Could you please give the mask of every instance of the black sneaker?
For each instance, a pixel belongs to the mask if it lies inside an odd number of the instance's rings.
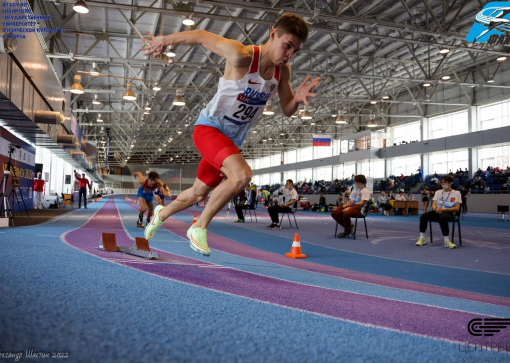
[[[282,228],[278,225],[276,224],[272,227],[270,228],[273,230],[279,230]]]
[[[270,228],[270,229],[274,227],[276,224],[272,223],[270,223],[272,224],[266,227],[269,228]]]
[[[344,238],[350,235],[350,233],[342,232],[338,234],[337,237],[338,238]]]

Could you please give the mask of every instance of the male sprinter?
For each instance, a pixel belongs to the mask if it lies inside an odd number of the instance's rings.
[[[274,25],[269,34],[269,41],[259,46],[246,46],[235,40],[231,40],[203,30],[186,31],[164,36],[155,36],[149,33],[144,50],[150,55],[158,56],[163,53],[168,45],[183,44],[198,44],[226,59],[224,76],[220,78],[217,93],[201,113],[195,124],[193,137],[196,148],[203,157],[198,168],[197,177],[192,187],[180,193],[172,203],[165,207],[156,206],[154,217],[145,230],[145,238],[149,240],[167,217],[205,199],[212,192],[208,203],[197,221],[188,229],[187,234],[192,249],[206,256],[211,253],[207,243],[207,228],[212,219],[224,205],[242,190],[251,180],[252,172],[239,150],[248,132],[262,112],[267,101],[278,91],[282,110],[285,115],[289,117],[295,113],[302,101],[308,106],[307,97],[315,97],[315,93],[310,93],[311,89],[319,84],[319,78],[312,80],[309,75],[293,92],[290,82],[291,74],[289,63],[292,58],[301,48],[308,37],[308,25],[301,17],[291,14],[284,14]]]
[[[137,227],[143,228],[143,216],[146,210],[147,212],[147,226],[153,214],[153,207],[154,193],[157,189],[164,196],[170,196],[169,190],[164,189],[163,184],[161,180],[159,180],[159,174],[154,171],[150,171],[146,179],[140,172],[135,172],[133,176],[138,177],[140,185],[139,189],[137,194],[140,206],[139,216],[137,222]]]

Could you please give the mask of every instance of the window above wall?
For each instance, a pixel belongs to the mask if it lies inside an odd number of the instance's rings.
[[[510,125],[509,115],[510,113],[510,101],[504,101],[500,102],[482,106],[478,107],[479,123],[479,129],[484,130],[502,127]]]
[[[463,110],[463,111],[451,113],[435,117],[429,119],[429,139],[434,139],[456,135],[467,133],[469,131],[468,124],[468,110]]]
[[[399,145],[403,143],[408,143],[414,141],[421,141],[420,120],[415,122],[407,123],[402,125],[396,126],[392,128],[392,144]]]

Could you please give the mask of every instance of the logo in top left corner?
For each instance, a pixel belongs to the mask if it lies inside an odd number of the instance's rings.
[[[489,2],[476,14],[474,22],[466,38],[467,42],[478,43],[501,44],[510,44],[510,2]]]

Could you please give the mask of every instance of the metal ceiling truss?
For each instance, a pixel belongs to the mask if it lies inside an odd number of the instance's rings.
[[[495,62],[496,57],[508,53],[506,47],[483,44],[468,44],[464,39],[481,4],[474,0],[387,0],[380,2],[364,0],[343,1],[329,0],[270,1],[206,0],[177,3],[172,0],[152,0],[123,3],[116,1],[87,1],[87,5],[99,16],[76,15],[71,7],[75,0],[36,0],[43,12],[53,15],[46,26],[66,28],[64,33],[49,33],[44,40],[50,44],[47,55],[50,60],[63,63],[62,86],[68,90],[77,71],[83,73],[86,93],[72,98],[72,107],[88,140],[103,145],[106,129],[110,129],[111,141],[109,161],[115,166],[126,162],[164,164],[179,162],[198,162],[199,156],[191,144],[192,126],[200,111],[214,95],[225,61],[199,45],[172,47],[178,56],[171,60],[165,56],[155,59],[142,55],[142,34],[148,31],[154,34],[166,34],[188,29],[181,24],[181,17],[192,15],[196,22],[194,28],[207,30],[245,44],[259,44],[266,41],[270,27],[281,14],[289,12],[303,16],[310,25],[310,35],[304,49],[295,56],[292,62],[292,86],[296,87],[307,74],[321,77],[321,83],[316,92],[319,96],[311,101],[312,121],[283,117],[277,106],[274,117],[263,116],[247,137],[242,151],[247,158],[254,158],[309,145],[311,133],[330,133],[335,137],[365,129],[370,113],[375,113],[382,128],[405,120],[417,120],[426,115],[430,107],[442,107],[445,111],[469,106],[474,102],[474,93],[490,88],[503,90],[510,87],[503,83],[487,85],[485,81],[502,71],[503,64]],[[133,89],[139,97],[133,104],[121,99],[127,84],[118,78],[135,78]],[[182,88],[187,104],[182,107],[173,106],[172,101],[177,88]],[[348,124],[343,126],[335,124],[333,115],[342,107]],[[99,63],[104,76],[92,77],[87,74],[94,61]],[[100,107],[91,104],[96,93],[103,103]],[[440,46],[447,46],[450,51],[446,56],[438,53]],[[155,93],[151,86],[157,82],[163,87],[162,91]],[[450,100],[444,96],[447,90],[459,96]],[[396,106],[408,106],[406,112],[395,112]],[[144,107],[148,102],[151,107],[149,114],[144,116]],[[105,118],[103,124],[96,121],[98,112]],[[440,79],[445,75],[452,77],[447,82]],[[422,87],[425,81],[433,85],[429,88]]]

